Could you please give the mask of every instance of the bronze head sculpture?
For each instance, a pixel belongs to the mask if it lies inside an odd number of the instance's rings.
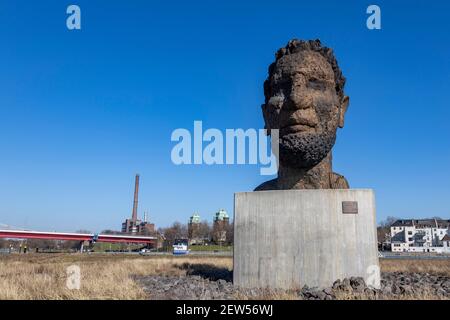
[[[276,61],[269,66],[269,75],[264,84],[265,103],[261,106],[268,135],[274,129],[279,129],[279,165],[278,178],[261,184],[254,190],[313,189],[349,189],[348,183],[344,177],[332,171],[332,159],[331,150],[335,142],[337,127],[344,127],[344,118],[350,99],[344,95],[345,80],[335,58],[332,50],[322,46],[319,40],[309,41],[291,40],[285,48],[281,48],[276,54]]]

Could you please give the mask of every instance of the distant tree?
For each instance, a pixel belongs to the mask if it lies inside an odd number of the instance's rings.
[[[387,241],[388,239],[389,229],[385,227],[377,227],[377,238],[379,243],[383,243]]]
[[[183,224],[179,222],[175,222],[171,227],[165,228],[160,228],[158,231],[164,236],[165,240],[165,247],[169,247],[174,243],[175,239],[186,238],[188,237],[188,229],[186,224]]]
[[[390,216],[388,216],[385,220],[380,222],[377,228],[377,234],[378,242],[380,243],[384,243],[388,241],[390,237],[390,228],[393,223],[398,220],[399,220],[399,218]]]
[[[56,240],[36,239],[28,239],[27,241],[27,245],[30,249],[34,249],[36,248],[40,249],[53,250],[58,248],[58,243]]]
[[[400,219],[400,218],[395,217],[391,216],[388,216],[385,220],[380,222],[379,225],[381,227],[386,228],[386,227],[390,228],[391,225],[396,221]]]
[[[78,230],[74,233],[87,234],[92,234],[92,232],[88,230],[80,229],[82,230]]]
[[[59,246],[61,248],[59,249],[68,250],[76,250],[80,248],[80,241],[62,241]]]
[[[112,235],[117,234],[121,234],[121,232],[120,231],[110,230],[109,229],[101,231],[101,234],[110,234]]]
[[[210,241],[212,234],[212,228],[210,224],[207,220],[203,220],[200,224],[199,228],[198,237],[203,240],[208,241]]]

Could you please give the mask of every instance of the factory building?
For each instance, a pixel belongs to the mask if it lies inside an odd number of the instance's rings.
[[[139,174],[137,174],[135,178],[135,184],[134,197],[132,213],[131,219],[126,219],[122,224],[122,233],[134,234],[147,235],[155,233],[155,228],[154,224],[147,222],[147,214],[144,214],[144,221],[140,220],[137,215],[138,205],[139,181]]]

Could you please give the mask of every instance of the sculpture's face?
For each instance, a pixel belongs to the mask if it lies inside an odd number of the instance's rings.
[[[334,74],[333,70],[329,62],[319,53],[312,51],[302,51],[298,53],[286,55],[279,59],[274,67],[271,77],[265,83],[266,104],[263,105],[263,113],[267,129],[279,129],[280,139],[280,164],[284,166],[304,168],[309,168],[319,163],[331,150],[336,138],[336,131],[339,126],[343,127],[343,119],[348,103],[348,98],[340,99],[336,92]]]

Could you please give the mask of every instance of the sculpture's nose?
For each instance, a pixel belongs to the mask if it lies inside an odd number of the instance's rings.
[[[288,97],[285,102],[285,107],[290,110],[306,109],[311,107],[312,106],[311,101],[312,103],[311,98],[306,95],[300,90],[293,90]]]

